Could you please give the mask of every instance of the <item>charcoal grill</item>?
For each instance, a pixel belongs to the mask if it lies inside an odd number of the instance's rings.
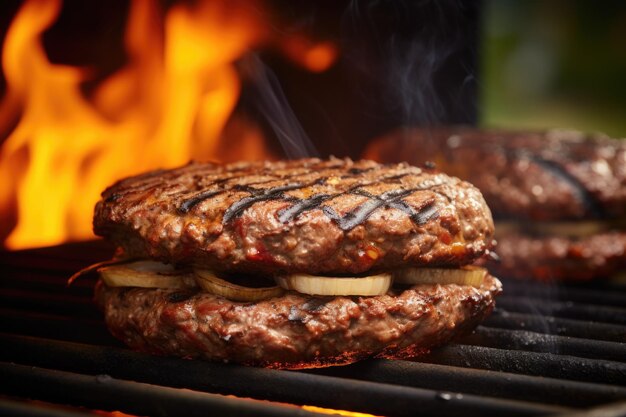
[[[116,411],[137,415],[208,415],[303,416],[324,415],[323,410],[302,405],[390,416],[427,415],[447,416],[626,415],[626,284],[611,282],[556,286],[504,281],[505,291],[494,314],[469,336],[416,361],[371,360],[348,366],[304,371],[281,371],[153,356],[130,351],[110,336],[91,300],[94,278],[83,278],[68,288],[66,282],[68,275],[93,262],[109,258],[113,250],[97,240],[39,249],[0,253],[0,381],[0,414],[31,416],[92,416],[93,410]]]

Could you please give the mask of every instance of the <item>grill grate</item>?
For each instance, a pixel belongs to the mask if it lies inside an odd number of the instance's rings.
[[[608,282],[571,286],[554,286],[507,282],[496,312],[471,335],[416,361],[371,360],[348,366],[304,371],[281,371],[146,355],[128,350],[109,335],[91,299],[94,280],[85,278],[68,288],[65,284],[68,275],[91,263],[110,257],[111,251],[103,242],[87,242],[34,250],[0,253],[0,378],[5,382],[0,393],[0,414],[32,416],[47,415],[71,416],[91,414],[90,410],[114,410],[141,415],[205,415],[306,416],[323,415],[298,405],[310,405],[390,416],[427,415],[491,415],[524,416],[580,413],[584,415],[623,415],[626,410],[626,286]]]

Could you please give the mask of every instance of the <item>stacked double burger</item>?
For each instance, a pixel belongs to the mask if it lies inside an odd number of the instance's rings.
[[[372,143],[364,153],[365,157],[387,162],[406,159],[417,164],[432,161],[442,170],[472,183],[480,189],[493,213],[496,223],[497,252],[501,259],[499,263],[492,262],[488,268],[500,276],[547,281],[578,281],[608,277],[626,268],[626,141],[610,138],[601,134],[587,134],[568,130],[532,131],[486,130],[469,127],[433,127],[408,129],[393,133]]]
[[[105,190],[95,212],[94,231],[119,247],[116,258],[93,267],[101,276],[95,292],[110,331],[131,347],[146,352],[278,368],[301,368],[346,364],[367,357],[404,358],[415,356],[474,328],[494,308],[494,297],[502,290],[499,281],[482,268],[470,265],[490,252],[494,230],[490,211],[479,191],[470,184],[431,169],[401,164],[382,165],[374,162],[332,158],[219,165],[194,162],[176,169],[156,171],[122,180]]]

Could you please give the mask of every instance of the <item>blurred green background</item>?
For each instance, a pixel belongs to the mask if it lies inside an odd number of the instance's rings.
[[[480,64],[481,78],[481,109],[480,122],[482,126],[518,128],[572,128],[592,132],[600,131],[616,137],[626,137],[626,1],[608,0],[597,1],[585,0],[570,1],[564,0],[532,1],[510,0],[486,0],[483,4],[484,15]]]

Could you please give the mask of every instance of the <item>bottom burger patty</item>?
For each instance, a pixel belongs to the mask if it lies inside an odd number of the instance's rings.
[[[618,231],[611,231],[583,237],[551,236],[534,236],[518,233],[499,236],[497,251],[500,258],[500,262],[493,262],[488,265],[490,271],[500,276],[527,279],[531,276],[544,281],[575,280],[580,281],[609,276],[626,266],[626,232]]]
[[[279,368],[302,368],[346,364],[368,357],[405,358],[419,354],[473,328],[493,310],[495,297],[501,290],[501,283],[495,278],[487,274],[480,288],[464,285],[420,285],[404,288],[394,288],[384,295],[372,297],[318,297],[292,292],[283,296],[255,303],[234,302],[208,293],[178,290],[108,287],[99,281],[96,291],[96,300],[103,309],[107,325],[113,334],[134,349],[156,354],[180,356]]]

